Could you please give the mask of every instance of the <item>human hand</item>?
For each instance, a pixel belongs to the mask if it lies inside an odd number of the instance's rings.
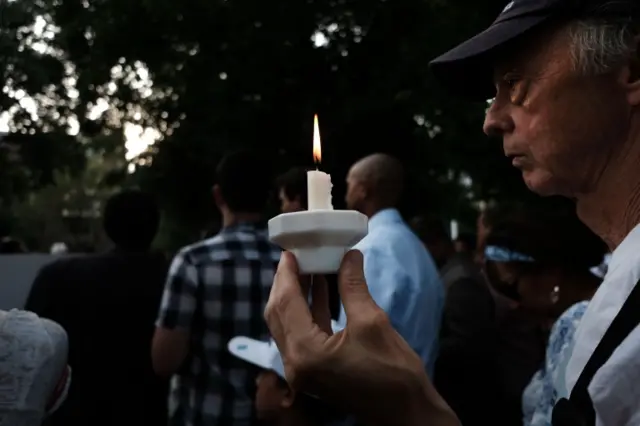
[[[346,254],[338,275],[339,289],[347,320],[345,329],[332,335],[326,280],[316,278],[311,289],[313,300],[311,309],[308,304],[308,284],[300,282],[296,260],[291,253],[283,252],[265,313],[265,318],[282,355],[287,379],[291,386],[337,404],[358,417],[361,422],[372,425],[428,425],[440,426],[459,425],[457,418],[431,385],[419,357],[395,331],[383,310],[378,307],[371,297],[364,278],[362,254],[356,250]]]

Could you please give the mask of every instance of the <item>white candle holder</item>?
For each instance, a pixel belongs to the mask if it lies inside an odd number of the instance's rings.
[[[347,210],[310,210],[298,212],[281,214],[273,218],[268,222],[269,236],[270,240],[284,249],[293,253],[297,260],[300,273],[305,275],[312,274],[326,274],[337,273],[344,254],[368,234],[368,218],[359,212]]]

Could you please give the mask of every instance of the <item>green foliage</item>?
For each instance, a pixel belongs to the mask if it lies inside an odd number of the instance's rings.
[[[75,177],[83,170],[85,163],[85,155],[84,148],[77,140],[63,133],[38,134],[11,134],[4,137],[0,140],[0,210],[4,210],[6,217],[12,217],[12,206],[30,193],[49,185],[54,184],[56,172],[61,172]]]
[[[30,94],[49,94],[56,98],[56,106],[44,108],[44,117],[77,116],[82,134],[92,136],[128,121],[156,127],[164,138],[140,160],[132,182],[157,194],[169,217],[168,234],[199,235],[215,214],[210,192],[216,163],[229,148],[250,147],[262,150],[276,173],[292,165],[311,165],[312,116],[319,113],[323,145],[323,168],[333,174],[336,201],[342,199],[344,176],[355,159],[379,150],[401,157],[412,179],[403,208],[410,214],[423,210],[437,211],[445,216],[468,217],[473,200],[523,197],[524,189],[521,180],[502,157],[500,143],[487,141],[480,129],[485,105],[469,105],[449,98],[429,74],[428,61],[458,41],[490,23],[506,1],[486,0],[481,8],[475,0],[446,1],[442,0],[282,0],[275,2],[248,0],[131,1],[127,0],[22,0],[9,3],[8,25],[0,30],[0,52],[8,52],[12,65],[4,74]],[[52,55],[36,55],[27,48],[19,49],[17,33],[38,14],[59,27],[59,31],[47,41]],[[86,118],[101,97],[111,105],[103,116],[93,121]],[[314,34],[327,42],[318,48],[311,39]],[[0,105],[6,109],[17,101],[5,98]],[[469,187],[459,184],[463,179],[471,180]]]
[[[109,177],[127,167],[122,149],[112,149],[115,142],[122,147],[122,134],[115,133],[110,136],[102,136],[88,143],[88,156],[85,169],[78,173],[72,173],[61,168],[53,172],[50,183],[32,191],[22,200],[14,204],[12,211],[18,219],[11,233],[24,241],[31,250],[48,251],[52,243],[62,241],[72,248],[80,246],[87,246],[95,248],[106,248],[109,244],[102,230],[102,212],[106,199],[120,187],[113,181],[108,181]]]

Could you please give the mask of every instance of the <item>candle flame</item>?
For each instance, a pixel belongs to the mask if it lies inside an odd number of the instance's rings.
[[[316,113],[314,116],[314,122],[313,145],[313,154],[314,162],[318,165],[321,161],[321,143],[320,136],[318,119],[318,115]]]

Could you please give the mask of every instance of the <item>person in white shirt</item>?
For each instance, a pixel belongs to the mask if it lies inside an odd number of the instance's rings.
[[[612,255],[606,277],[595,294],[575,334],[575,343],[560,364],[553,391],[560,397],[553,414],[553,426],[640,426],[640,284],[640,124],[640,2],[636,0],[514,0],[509,3],[489,28],[431,62],[433,70],[440,82],[454,93],[482,102],[492,99],[486,113],[484,133],[500,138],[506,155],[521,172],[527,187],[541,195],[561,195],[575,200],[579,218],[609,245]],[[370,300],[355,253],[348,255],[340,287],[343,304],[347,307],[347,330],[332,336],[317,307],[303,308],[305,299],[297,284],[295,259],[287,254],[282,258],[265,315],[273,335],[282,351],[289,377],[296,387],[322,389],[325,393],[340,392],[344,403],[375,424],[451,426],[459,423],[418,368],[405,343],[390,331],[390,326]],[[354,392],[365,383],[367,392]],[[388,395],[403,397],[389,400]]]

